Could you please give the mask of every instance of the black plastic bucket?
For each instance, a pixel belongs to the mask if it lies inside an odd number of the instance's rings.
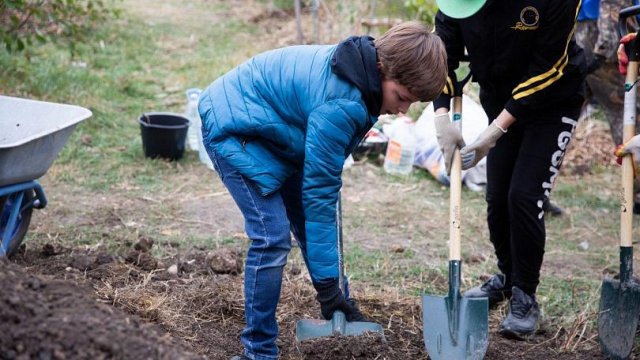
[[[146,157],[153,158],[163,158],[171,160],[177,160],[183,157],[185,146],[186,135],[190,123],[187,118],[179,114],[162,112],[144,113],[138,120],[140,124],[143,150]]]

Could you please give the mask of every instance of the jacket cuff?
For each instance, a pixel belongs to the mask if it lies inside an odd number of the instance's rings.
[[[524,106],[512,98],[506,103],[505,108],[506,110],[517,119],[519,119],[524,115],[526,110],[525,106]]]
[[[451,101],[451,96],[445,94],[441,94],[437,99],[433,101],[434,109],[434,111],[438,109],[443,107],[448,109],[449,110],[450,109]]]
[[[306,243],[306,249],[309,271],[313,282],[321,282],[330,279],[337,279],[339,275],[338,253],[336,244],[337,236],[336,222],[328,223],[305,221]]]

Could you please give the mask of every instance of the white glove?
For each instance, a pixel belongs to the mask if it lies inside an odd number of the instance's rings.
[[[456,149],[465,147],[465,143],[460,131],[449,119],[449,113],[445,114],[437,115],[434,119],[437,140],[441,151],[444,157],[447,175],[450,175],[453,158]]]
[[[499,127],[494,120],[478,137],[474,143],[461,149],[462,165],[462,169],[465,170],[475,166],[480,160],[486,156],[491,148],[494,147],[497,141],[507,130]]]

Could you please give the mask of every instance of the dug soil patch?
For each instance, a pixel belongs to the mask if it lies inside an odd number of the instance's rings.
[[[153,359],[194,358],[198,355],[215,360],[225,360],[241,351],[239,336],[244,324],[242,275],[234,272],[216,273],[210,262],[221,254],[229,261],[229,254],[243,255],[238,249],[222,248],[213,250],[193,249],[163,258],[153,258],[154,269],[149,268],[150,251],[137,245],[121,254],[110,254],[101,249],[77,249],[55,248],[46,244],[42,250],[19,254],[15,260],[19,265],[0,261],[0,305],[0,331],[7,335],[0,338],[0,354],[9,354],[1,358],[50,356],[48,358],[100,358]],[[361,284],[354,284],[353,291],[365,316],[384,326],[386,341],[373,334],[356,337],[332,337],[299,343],[295,341],[295,323],[300,318],[321,318],[304,268],[291,260],[286,269],[278,317],[280,327],[278,343],[282,359],[427,359],[422,336],[420,297],[403,297],[393,290],[368,288]],[[601,359],[599,347],[594,339],[578,341],[576,346],[566,350],[567,334],[548,325],[530,342],[507,341],[496,333],[501,319],[498,313],[492,311],[490,332],[491,340],[486,359]],[[146,262],[137,262],[136,258],[147,258]]]

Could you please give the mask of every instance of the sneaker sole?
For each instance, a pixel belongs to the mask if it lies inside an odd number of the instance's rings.
[[[527,341],[532,339],[533,338],[535,334],[535,330],[534,330],[530,332],[522,333],[524,332],[518,332],[514,330],[500,328],[499,333],[501,335],[505,338],[512,340]]]
[[[493,298],[488,296],[484,297],[478,297],[468,296],[464,295],[465,298],[474,299],[486,298],[488,299],[489,307],[490,309],[494,309],[500,304],[504,302],[509,300],[511,298],[511,294],[508,294],[508,297],[505,293],[501,294],[501,298],[498,298],[498,296],[494,296]]]

